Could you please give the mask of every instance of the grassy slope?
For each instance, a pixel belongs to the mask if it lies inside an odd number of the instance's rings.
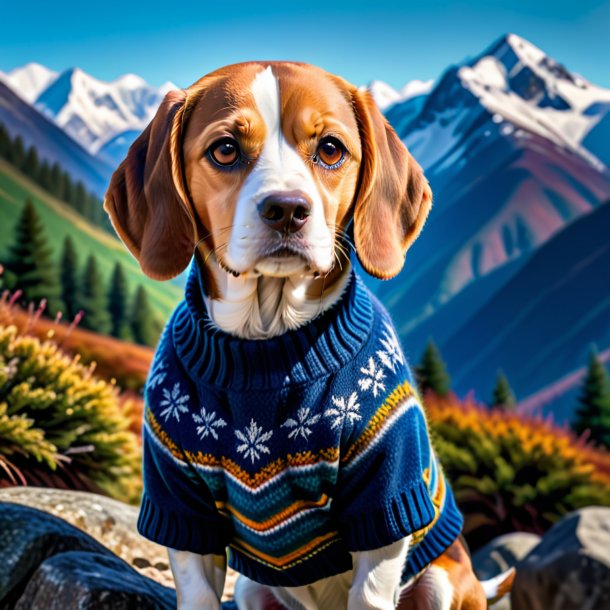
[[[7,247],[13,240],[13,230],[26,198],[31,198],[46,227],[46,234],[56,254],[59,258],[64,238],[69,235],[73,238],[79,257],[79,263],[83,265],[88,255],[92,254],[97,257],[100,268],[107,281],[116,262],[120,262],[126,271],[131,292],[139,284],[143,284],[147,289],[153,306],[164,321],[180,298],[183,290],[171,283],[154,281],[146,277],[120,241],[101,229],[94,226],[63,203],[44,191],[10,165],[0,159],[0,259],[5,256]]]

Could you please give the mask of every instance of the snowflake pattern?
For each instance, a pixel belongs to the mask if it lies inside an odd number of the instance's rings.
[[[200,410],[199,414],[195,413],[192,414],[193,419],[197,425],[196,431],[200,439],[203,439],[211,435],[214,440],[218,440],[217,428],[223,428],[227,425],[226,421],[219,417],[218,417],[216,412],[207,412],[203,405]]]
[[[156,361],[150,373],[148,382],[148,386],[151,390],[162,384],[165,379],[167,375],[167,363],[164,358]]]
[[[384,349],[376,351],[378,356],[384,366],[393,372],[396,372],[396,364],[404,364],[404,359],[399,341],[392,327],[388,324],[384,322],[385,330],[383,332],[383,336],[380,341]]]
[[[163,395],[164,399],[160,402],[160,407],[166,407],[160,414],[161,417],[165,417],[166,422],[172,415],[178,421],[180,421],[180,413],[186,413],[188,410],[187,404],[190,399],[190,396],[186,394],[181,394],[179,382],[176,382],[171,391],[165,388],[163,390]]]
[[[285,427],[292,428],[287,437],[294,439],[300,435],[307,441],[309,436],[312,432],[311,427],[317,423],[322,415],[318,414],[310,417],[310,408],[300,407],[297,412],[297,419],[289,418],[280,426]]]
[[[364,377],[358,380],[358,385],[362,391],[366,391],[371,390],[375,399],[380,391],[385,391],[385,386],[382,380],[386,377],[382,367],[379,367],[375,364],[374,357],[369,357],[368,367],[361,367],[360,372],[364,374]]]
[[[237,430],[235,432],[236,437],[241,443],[237,448],[237,452],[243,454],[244,458],[250,458],[253,465],[255,460],[259,460],[262,454],[269,454],[270,452],[265,443],[271,439],[273,431],[264,432],[262,428],[258,426],[252,418],[249,426],[245,427],[243,431]]]
[[[346,418],[350,424],[362,419],[362,418],[359,412],[360,406],[358,402],[358,394],[354,390],[348,398],[332,396],[331,398],[334,405],[334,407],[329,408],[324,412],[324,416],[334,418],[331,424],[331,429],[334,429],[343,425]]]

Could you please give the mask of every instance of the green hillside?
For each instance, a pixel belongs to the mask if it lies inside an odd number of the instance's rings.
[[[90,223],[64,203],[51,196],[6,162],[0,159],[0,259],[4,257],[8,246],[13,240],[13,229],[20,213],[24,202],[28,197],[32,200],[46,227],[46,234],[54,249],[58,261],[64,238],[70,235],[76,247],[81,267],[90,253],[96,257],[105,280],[109,280],[114,264],[120,261],[126,272],[131,293],[140,284],[146,287],[155,310],[165,320],[181,297],[183,291],[176,285],[169,282],[156,282],[146,277],[141,271],[137,263],[117,238]]]

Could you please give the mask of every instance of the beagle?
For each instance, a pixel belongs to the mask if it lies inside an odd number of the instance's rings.
[[[419,235],[431,207],[432,194],[420,168],[378,110],[368,92],[318,68],[293,62],[251,62],[220,68],[184,90],[169,92],[151,123],[136,141],[112,178],[104,204],[117,233],[148,276],[164,281],[182,272],[196,254],[187,294],[188,305],[178,309],[161,343],[177,359],[174,367],[190,374],[170,384],[168,362],[158,355],[147,385],[147,432],[144,438],[146,491],[141,514],[143,533],[167,545],[177,589],[179,610],[219,609],[224,580],[226,545],[237,564],[252,571],[239,579],[235,592],[237,606],[244,610],[271,608],[377,610],[475,610],[487,607],[486,597],[502,595],[510,586],[512,574],[482,585],[476,578],[456,528],[435,553],[429,546],[426,562],[406,579],[405,567],[417,561],[421,541],[439,517],[440,505],[452,498],[430,448],[417,490],[426,490],[414,516],[403,505],[393,504],[387,531],[364,536],[351,529],[352,506],[364,486],[366,450],[356,444],[344,455],[344,446],[324,460],[312,459],[312,450],[296,451],[329,435],[354,440],[357,426],[364,431],[357,442],[365,443],[371,425],[418,416],[423,446],[428,447],[426,427],[411,384],[404,382],[400,401],[387,396],[387,421],[364,415],[365,402],[388,392],[391,374],[405,361],[388,317],[352,273],[349,249],[353,249],[366,272],[382,280],[394,277],[402,268],[406,251]],[[258,366],[279,343],[336,316],[354,294],[363,296],[368,311],[380,311],[383,348],[359,365],[359,386],[346,398],[335,396],[323,383],[320,391],[327,403],[317,415],[304,403],[283,402],[285,423],[266,412],[259,415],[277,423],[267,429],[252,415],[240,423],[240,412],[221,410],[229,399],[215,397],[213,381],[204,405],[192,399],[204,382],[194,370],[213,379],[237,379],[222,359],[242,349],[250,355],[244,375],[255,375]],[[294,484],[289,493],[305,494],[265,523],[253,506],[267,504],[280,467],[296,477],[319,467],[333,473],[322,493],[310,498],[306,485]],[[322,534],[299,547],[293,538],[304,529],[308,519],[320,519]],[[272,361],[287,381],[298,367],[284,343],[284,357]],[[386,460],[409,454],[417,440],[397,436]],[[348,340],[339,333],[326,352],[336,359]],[[162,503],[181,503],[182,512],[167,518],[160,514]],[[207,332],[211,343],[227,354],[207,353],[197,342]],[[214,454],[222,439],[232,444],[230,456]],[[239,511],[237,493],[258,494]],[[211,508],[188,490],[192,483],[211,504]],[[272,547],[298,546],[280,558]],[[286,451],[276,462],[269,462],[273,450]],[[205,449],[187,447],[188,434]],[[317,348],[308,344],[302,356],[307,360]],[[352,500],[339,500],[341,485]],[[383,459],[375,461],[381,472],[387,465]],[[402,472],[400,463],[385,477]],[[370,333],[371,317],[361,332]],[[288,513],[289,528],[279,521]]]

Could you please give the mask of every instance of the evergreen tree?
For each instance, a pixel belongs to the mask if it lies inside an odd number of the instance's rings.
[[[11,141],[10,136],[4,125],[0,124],[0,158],[6,158],[11,145]]]
[[[72,204],[73,194],[73,188],[72,181],[69,174],[66,172],[62,172],[62,185],[63,201],[70,205]]]
[[[111,318],[112,327],[111,334],[116,337],[125,340],[132,340],[133,338],[129,322],[128,299],[128,289],[127,280],[123,268],[120,263],[116,263],[111,278],[108,296],[108,308]]]
[[[65,305],[65,315],[68,321],[74,319],[79,310],[78,293],[78,260],[76,250],[72,240],[69,236],[64,239],[61,259],[60,264],[60,275],[62,294],[62,298]]]
[[[109,334],[111,327],[111,322],[107,307],[106,291],[104,287],[103,279],[98,268],[97,260],[94,256],[90,255],[87,260],[83,275],[80,304],[80,308],[85,313],[81,323],[83,327],[102,334]]]
[[[75,196],[75,209],[80,213],[86,216],[87,200],[86,202],[87,196],[86,191],[84,185],[81,181],[76,182],[74,198]]]
[[[579,400],[579,407],[576,412],[573,428],[578,434],[582,434],[589,429],[591,441],[610,448],[610,377],[595,348],[593,348],[590,355],[587,374],[584,380]]]
[[[159,336],[158,334],[156,324],[146,291],[142,286],[138,286],[134,298],[132,306],[131,323],[131,327],[134,339],[139,344],[154,346]]]
[[[11,151],[11,157],[10,162],[16,167],[21,168],[24,162],[25,158],[25,149],[23,139],[19,134],[12,142]]]
[[[62,199],[62,172],[60,167],[58,163],[54,162],[51,167],[50,172],[50,185],[49,192],[56,197]]]
[[[44,226],[31,200],[27,199],[13,233],[15,240],[9,249],[6,265],[10,284],[12,289],[21,289],[23,293],[22,302],[26,304],[32,302],[37,305],[43,298],[47,300],[46,314],[53,316],[62,309],[61,294],[57,267],[52,259],[52,250],[44,233]]]
[[[493,391],[491,405],[492,407],[504,410],[514,410],[516,406],[516,401],[515,396],[505,375],[500,371],[499,371],[495,387]]]
[[[23,173],[35,181],[37,181],[40,170],[40,164],[38,154],[36,148],[31,145],[27,152],[22,168]]]
[[[48,192],[50,192],[51,184],[51,173],[49,165],[47,161],[43,160],[40,167],[38,182],[42,188]]]
[[[416,367],[417,378],[421,391],[432,390],[435,394],[443,396],[450,392],[451,380],[438,349],[432,340],[430,339],[422,356],[420,365]]]

